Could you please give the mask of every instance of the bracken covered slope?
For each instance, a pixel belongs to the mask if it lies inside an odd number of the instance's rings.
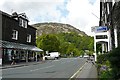
[[[55,23],[49,22],[51,23],[41,23],[33,24],[32,26],[36,28],[37,30],[37,35],[47,34],[54,33],[52,34],[63,33],[67,33],[74,32],[82,36],[87,36],[87,34],[85,32],[81,31],[78,29],[77,29],[74,27],[68,24],[59,23]]]

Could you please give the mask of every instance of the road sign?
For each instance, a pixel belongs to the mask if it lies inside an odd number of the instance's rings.
[[[108,30],[107,26],[100,26],[96,28],[96,31],[99,32],[103,32]]]
[[[108,27],[106,26],[94,26],[96,27],[92,27],[91,30],[93,32],[104,32],[108,31]]]

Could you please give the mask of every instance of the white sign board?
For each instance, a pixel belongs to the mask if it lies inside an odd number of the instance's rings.
[[[96,30],[98,32],[103,32],[108,30],[107,26],[99,26],[101,27],[97,27]]]
[[[94,26],[96,27],[92,27],[91,30],[93,32],[104,32],[108,31],[108,27],[106,26]]]

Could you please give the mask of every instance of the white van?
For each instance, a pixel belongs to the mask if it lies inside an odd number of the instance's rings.
[[[52,53],[48,53],[45,57],[44,55],[45,59],[58,59],[60,57],[60,53],[58,52],[50,52]]]

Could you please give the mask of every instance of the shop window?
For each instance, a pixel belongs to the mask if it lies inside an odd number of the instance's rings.
[[[21,60],[24,60],[22,61],[26,60],[26,55],[24,51],[21,51],[20,56]]]

